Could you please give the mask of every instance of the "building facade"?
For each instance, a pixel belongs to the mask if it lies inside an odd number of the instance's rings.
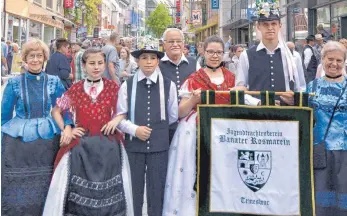
[[[212,4],[213,0],[204,0],[194,1],[190,0],[185,2],[184,9],[184,13],[186,25],[188,24],[188,32],[191,32],[195,34],[195,42],[200,42],[204,41],[208,37],[214,35],[219,35],[219,17],[223,15],[219,12],[222,10],[221,4],[217,5],[218,9],[213,9]],[[193,15],[192,10],[200,11],[201,16],[201,20],[200,24],[193,23],[195,19]]]
[[[219,18],[220,25],[219,26],[219,34],[226,42],[230,36],[232,39],[234,44],[242,44],[248,46],[255,42],[259,37],[257,34],[256,26],[256,22],[253,21],[252,18],[254,11],[256,0],[233,0],[229,1],[225,0],[221,0],[221,14],[222,14]],[[283,36],[286,35],[286,30],[287,22],[285,18],[281,18],[282,28],[282,32]],[[286,4],[286,0],[279,0],[280,5],[282,14],[286,14],[285,10],[281,7]]]
[[[2,35],[6,40],[17,41],[20,45],[31,37],[36,37],[41,39],[45,42],[49,44],[51,39],[63,36],[65,31],[70,31],[74,24],[69,20],[64,17],[63,0],[5,0],[2,15],[2,22],[3,26],[2,31]]]
[[[287,0],[287,4],[283,6],[286,8],[288,16],[287,17],[288,26],[287,33],[287,40],[298,40],[303,39],[306,35],[311,34],[315,34],[323,30],[316,29],[318,26],[323,27],[324,31],[325,32],[330,35],[330,39],[337,40],[343,38],[347,38],[347,0]]]

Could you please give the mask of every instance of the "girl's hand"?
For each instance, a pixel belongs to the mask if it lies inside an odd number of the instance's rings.
[[[192,92],[191,98],[190,98],[194,104],[197,104],[201,102],[201,88],[194,90]]]
[[[114,118],[102,127],[101,132],[103,132],[105,136],[106,135],[114,134],[115,130],[116,130],[119,123],[120,122],[119,119],[115,118]]]
[[[73,128],[72,131],[72,138],[75,139],[78,137],[82,137],[85,133],[85,132],[84,128],[80,127],[76,127],[78,128]]]
[[[72,139],[72,130],[70,125],[66,125],[68,126],[65,126],[64,131],[61,133],[60,144],[61,147],[66,146],[70,144]]]

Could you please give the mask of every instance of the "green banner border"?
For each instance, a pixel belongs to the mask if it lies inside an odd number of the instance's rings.
[[[231,118],[240,119],[263,120],[284,120],[299,121],[299,161],[311,161],[308,163],[299,163],[300,199],[300,216],[315,216],[314,176],[313,169],[313,113],[311,108],[305,107],[293,107],[271,106],[252,107],[241,105],[237,106],[233,105],[198,105],[198,117],[197,152],[197,195],[196,216],[253,216],[259,214],[225,213],[210,213],[209,208],[210,169],[210,160],[201,160],[201,157],[210,158],[210,148],[211,118]],[[310,187],[310,190],[304,190]],[[276,216],[274,215],[266,215],[269,216]]]

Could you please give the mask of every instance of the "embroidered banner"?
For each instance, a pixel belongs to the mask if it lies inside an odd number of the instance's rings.
[[[312,109],[305,107],[280,107],[270,106],[258,107],[222,105],[200,105],[198,109],[199,115],[198,143],[197,152],[197,216],[207,216],[228,215],[233,216],[270,215],[314,216],[313,170],[312,165]]]

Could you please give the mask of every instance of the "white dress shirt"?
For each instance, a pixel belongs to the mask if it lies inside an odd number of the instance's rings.
[[[246,49],[240,56],[239,60],[239,64],[237,69],[236,78],[236,86],[244,86],[249,87],[249,82],[248,84],[249,76],[248,78],[249,72],[249,61]],[[279,49],[281,50],[281,55],[283,66],[284,75],[285,81],[285,87],[288,92],[290,90],[289,81],[290,80],[286,57],[285,48],[280,45],[282,44],[278,44],[278,46],[273,50],[275,51],[271,51],[262,43],[264,42],[260,42],[260,43],[257,47],[256,52],[265,48],[268,55],[274,55],[276,50]],[[303,66],[299,65],[296,65],[296,66],[298,73],[299,78],[298,82],[300,82],[296,85],[299,89],[303,90],[306,89],[306,85],[304,75],[303,73],[299,73],[300,69],[298,68]],[[259,103],[260,100],[257,99]],[[255,105],[257,104],[252,104]]]
[[[92,83],[87,81],[87,80],[86,78],[83,84],[84,88],[84,90],[85,92],[93,98],[91,99],[94,99],[100,94],[104,87],[104,84],[102,79],[101,78],[100,82],[96,83]],[[90,90],[94,85],[96,88],[96,94],[94,95],[90,95]]]
[[[305,68],[306,70],[308,66],[310,61],[311,61],[311,57],[313,56],[313,53],[311,49],[308,48],[304,50],[304,62]],[[309,45],[312,49],[313,49],[313,47]]]
[[[169,61],[175,65],[177,66],[181,64],[182,62],[183,61],[188,63],[189,65],[189,61],[188,60],[182,52],[182,56],[179,62],[177,63],[179,64],[174,63],[167,55],[166,52],[164,56],[161,60],[162,61]],[[198,71],[201,67],[198,61],[197,60],[196,67],[196,71]]]
[[[293,53],[294,59],[296,64],[299,77],[300,80],[299,81],[300,83],[304,83],[306,82],[305,79],[304,74],[305,76],[302,64],[302,58],[299,52],[298,52],[294,50]]]
[[[171,124],[177,122],[178,118],[178,109],[177,92],[176,85],[171,81],[169,96],[168,103],[168,107],[167,107],[169,119],[169,124]],[[127,83],[128,82],[123,82],[118,93],[117,114],[117,115],[126,114],[128,113],[129,109],[128,104]],[[131,135],[131,136],[135,136],[136,132],[136,131],[139,126],[133,123],[129,120],[122,120],[118,126],[118,128],[122,131]],[[149,76],[148,77],[139,69],[137,73],[139,73],[137,82],[138,82],[144,79],[147,79],[147,84],[151,84],[151,82],[152,82],[156,83],[158,79],[158,71],[156,70]]]

